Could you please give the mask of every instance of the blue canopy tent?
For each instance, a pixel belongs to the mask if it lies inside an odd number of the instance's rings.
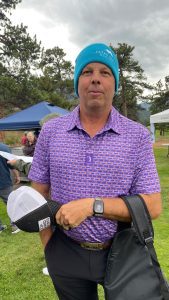
[[[6,130],[11,131],[16,130],[14,131],[22,130],[26,130],[37,129],[41,128],[40,123],[39,123],[42,118],[49,114],[53,114],[55,113],[61,116],[68,114],[69,112],[68,110],[55,106],[45,101],[39,103],[25,109],[21,111],[15,113],[4,118],[0,119],[0,131],[4,131]]]

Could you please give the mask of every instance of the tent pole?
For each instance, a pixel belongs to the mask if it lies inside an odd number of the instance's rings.
[[[154,123],[150,123],[150,129],[151,135],[152,143],[155,143],[155,127]]]

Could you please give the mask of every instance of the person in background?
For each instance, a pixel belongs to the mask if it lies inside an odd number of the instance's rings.
[[[14,180],[15,182],[13,183],[18,184],[20,181],[19,173],[17,170],[13,169],[12,170],[8,164],[7,165],[7,160],[1,156],[0,157],[0,199],[1,197],[4,202],[6,205],[7,203],[8,197],[11,192],[12,192],[13,188],[13,184],[11,176],[11,171],[13,174]],[[0,142],[0,151],[11,153],[11,152],[8,146]],[[18,227],[12,223],[11,222],[11,227],[12,233],[17,233],[20,231]],[[7,226],[2,224],[1,219],[0,221],[0,233],[7,228]]]
[[[21,144],[24,146],[26,144],[27,140],[27,131],[25,131],[24,134],[21,139]]]
[[[35,136],[34,132],[31,131],[27,133],[27,140],[25,146],[23,148],[23,153],[26,157],[27,156],[33,157],[35,149],[36,141],[37,143],[37,138]]]
[[[37,140],[40,132],[40,129],[35,129],[34,134],[36,138]]]
[[[104,285],[104,278],[109,250],[117,230],[118,221],[127,222],[131,220],[129,212],[121,197],[123,195],[131,195],[140,194],[144,199],[153,220],[161,214],[161,201],[160,186],[153,153],[150,132],[143,126],[121,115],[112,105],[113,97],[118,92],[119,68],[117,57],[110,47],[104,44],[96,43],[88,46],[82,50],[76,59],[74,77],[74,83],[75,91],[80,100],[79,106],[74,109],[71,113],[63,117],[52,119],[42,127],[36,146],[34,157],[28,177],[32,182],[32,187],[41,193],[44,197],[48,197],[50,192],[51,199],[57,201],[62,205],[56,215],[56,221],[59,225],[54,232],[49,228],[41,231],[40,234],[45,254],[48,269],[56,291],[60,300],[98,300],[98,293],[97,288],[98,284]]]

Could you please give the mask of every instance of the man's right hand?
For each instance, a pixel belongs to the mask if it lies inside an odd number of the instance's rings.
[[[56,215],[56,220],[57,224],[61,225],[63,228],[67,230],[78,226],[81,223],[88,217],[92,216],[93,214],[93,208],[94,198],[83,198],[85,199],[74,200],[66,204],[62,205]]]

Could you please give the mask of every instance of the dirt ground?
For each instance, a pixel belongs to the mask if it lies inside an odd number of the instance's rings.
[[[154,148],[162,147],[166,147],[168,146],[163,146],[163,144],[169,144],[169,138],[165,138],[161,139],[155,142],[153,145]]]

